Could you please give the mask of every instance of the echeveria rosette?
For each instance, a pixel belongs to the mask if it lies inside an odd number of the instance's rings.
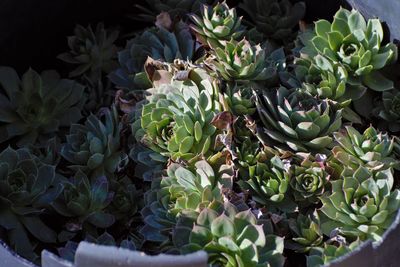
[[[396,89],[392,90],[386,91],[382,93],[382,101],[378,107],[374,109],[374,112],[379,119],[379,125],[387,129],[391,132],[397,133],[400,132],[400,91]]]
[[[90,25],[86,28],[80,25],[77,25],[74,30],[74,36],[68,37],[68,44],[70,51],[59,55],[58,58],[73,65],[77,65],[76,69],[70,72],[70,77],[75,77],[85,75],[94,82],[101,78],[103,73],[107,74],[116,69],[118,65],[117,60],[117,55],[118,49],[114,44],[118,37],[119,32],[114,30],[105,29],[103,24],[99,22],[94,30]]]
[[[302,160],[300,164],[293,164],[291,168],[291,178],[290,183],[295,201],[301,206],[308,206],[312,204],[317,204],[319,201],[318,197],[319,197],[325,192],[325,188],[330,178],[330,176],[326,169],[325,162],[326,156],[318,154],[314,157],[309,154],[299,156]]]
[[[324,266],[329,265],[329,263],[349,253],[355,249],[363,243],[359,239],[349,244],[337,244],[339,245],[325,243],[323,247],[315,247],[311,249],[307,258],[307,266],[312,267],[320,267]]]
[[[36,245],[42,243],[57,243],[57,235],[56,231],[47,225],[41,216],[49,211],[50,204],[61,192],[63,188],[61,184],[57,182],[58,178],[55,172],[55,167],[50,165],[44,164],[36,157],[31,154],[28,150],[24,149],[15,150],[11,148],[7,148],[0,153],[0,167],[1,171],[0,180],[0,227],[3,233],[3,240],[7,242],[13,250],[23,257],[32,261],[36,261],[38,257],[35,250]]]
[[[302,94],[295,90],[289,90],[283,87],[278,88],[280,89],[265,91],[257,96],[256,105],[261,121],[259,125],[257,135],[262,142],[268,144],[273,141],[279,147],[297,152],[321,152],[329,154],[329,149],[333,142],[332,133],[336,131],[341,127],[342,121],[342,109],[338,109],[331,104],[328,100],[319,100],[314,98],[307,94]]]
[[[69,135],[67,135],[67,142],[62,146],[61,155],[69,162],[68,167],[73,170],[81,170],[90,176],[98,176],[105,175],[109,178],[113,176],[115,172],[126,165],[128,157],[121,149],[120,132],[121,128],[115,108],[111,110],[104,109],[100,118],[93,115],[89,116],[84,124],[72,124]]]
[[[228,211],[218,212],[211,208],[206,208],[201,211],[190,231],[186,245],[184,245],[180,248],[181,252],[185,254],[201,250],[206,251],[209,256],[208,261],[210,265],[215,266],[275,266],[283,266],[283,239],[274,235],[267,235],[264,231],[263,226],[258,224],[255,215],[249,210],[239,212],[232,204]]]
[[[170,63],[177,59],[188,60],[193,60],[195,53],[195,41],[190,32],[188,25],[181,21],[179,21],[171,25],[171,29],[167,29],[162,26],[151,28],[145,31],[140,35],[128,41],[125,49],[118,53],[118,59],[120,67],[109,75],[110,80],[119,88],[128,89],[138,89],[142,90],[152,87],[144,71],[144,65],[148,57]]]
[[[219,75],[226,81],[259,81],[271,79],[275,74],[275,69],[268,63],[265,50],[259,45],[252,46],[245,38],[240,41],[231,40],[225,44],[223,48],[218,47],[215,51],[215,57],[211,63]]]
[[[71,219],[71,223],[66,224],[66,231],[75,233],[83,228],[88,227],[86,223],[99,228],[107,228],[114,224],[115,220],[114,216],[106,211],[106,209],[113,199],[114,193],[109,191],[110,184],[105,176],[99,176],[91,179],[92,181],[82,172],[78,171],[74,176],[68,179],[64,178],[61,182],[64,188],[60,196],[51,205],[56,212],[65,217]]]
[[[362,15],[357,10],[348,11],[342,7],[335,15],[332,23],[326,20],[320,20],[315,23],[314,37],[308,42],[302,52],[307,57],[313,57],[317,54],[321,54],[332,62],[342,64],[347,70],[349,75],[348,84],[358,85],[362,84],[376,91],[385,91],[393,88],[393,82],[384,77],[379,70],[397,60],[397,47],[392,43],[382,46],[383,32],[381,22],[377,19],[369,19],[367,23]]]
[[[395,154],[394,151],[395,140],[386,133],[377,131],[378,130],[371,126],[365,130],[362,134],[354,128],[350,126],[346,126],[345,131],[333,133],[335,140],[338,146],[334,147],[332,151],[334,160],[336,160],[345,166],[350,162],[358,161],[362,165],[374,171],[385,168],[393,167],[398,168],[400,167],[400,163]]]
[[[141,212],[145,222],[145,226],[141,229],[141,233],[147,241],[158,242],[166,244],[170,241],[170,235],[172,230],[183,211],[187,211],[200,212],[201,208],[205,207],[214,200],[221,201],[223,198],[221,191],[222,185],[222,180],[218,181],[221,178],[206,161],[199,161],[195,164],[194,171],[183,167],[178,164],[173,164],[168,167],[166,176],[153,180],[151,189],[145,193],[145,206]]]
[[[255,113],[256,109],[254,101],[254,97],[252,88],[248,85],[245,84],[229,83],[224,94],[224,100],[228,108],[234,115],[239,116],[251,115]]]
[[[238,6],[248,14],[249,20],[253,22],[256,30],[264,35],[268,40],[273,41],[279,44],[286,44],[294,40],[295,36],[295,29],[305,14],[305,6],[304,2],[300,2],[293,4],[287,0],[245,0]]]
[[[54,71],[45,71],[40,75],[31,68],[20,78],[14,69],[7,67],[0,67],[0,83],[1,87],[0,100],[1,107],[0,112],[0,142],[11,141],[14,137],[18,147],[42,143],[57,135],[61,129],[65,129],[82,118],[81,111],[86,99],[83,97],[84,87],[76,82],[71,80],[61,79],[58,73]]]
[[[290,179],[289,166],[277,156],[265,159],[265,162],[258,162],[254,165],[249,167],[249,178],[238,182],[243,190],[249,190],[252,199],[259,204],[268,206],[269,208],[274,207],[285,210],[288,209],[288,210],[292,209],[294,203],[292,201],[289,195],[290,183]]]
[[[218,3],[213,6],[204,5],[201,11],[201,16],[191,15],[191,18],[194,23],[191,28],[195,33],[198,41],[214,50],[219,47],[224,47],[228,41],[232,39],[237,41],[244,35],[244,28],[241,24],[241,17],[238,17],[235,8],[230,9],[224,0],[222,3]]]
[[[201,156],[209,156],[211,152],[217,130],[211,123],[214,117],[220,110],[220,106],[215,100],[218,95],[218,91],[208,82],[205,80],[199,84],[192,82],[180,82],[173,84],[163,84],[156,88],[152,89],[153,93],[148,104],[144,105],[142,111],[141,124],[143,137],[142,142],[152,150],[159,153],[164,156],[170,157],[174,160],[181,159],[189,161],[194,160]]]
[[[393,188],[393,176],[392,169],[381,170],[374,174],[361,165],[355,172],[353,169],[345,169],[339,179],[331,182],[332,186],[332,193],[321,196],[321,201],[323,205],[320,209],[320,214],[325,216],[324,220],[321,216],[321,226],[324,234],[330,237],[331,231],[337,228],[341,234],[347,237],[358,238],[362,240],[370,239],[375,240],[380,240],[385,230],[389,228],[395,217],[400,207],[400,191]]]
[[[299,253],[302,253],[310,251],[313,248],[322,246],[324,241],[323,234],[320,228],[320,223],[319,218],[317,213],[306,215],[299,213],[297,218],[289,218],[288,223],[292,236],[285,244],[286,248],[292,249]]]

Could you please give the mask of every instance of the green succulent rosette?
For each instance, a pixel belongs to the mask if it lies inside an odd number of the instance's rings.
[[[117,55],[118,49],[114,44],[119,35],[119,32],[114,30],[105,29],[103,24],[99,22],[94,29],[90,25],[86,28],[80,25],[77,25],[74,30],[74,36],[68,37],[68,45],[71,50],[59,55],[58,58],[70,64],[78,66],[77,68],[70,72],[70,77],[75,77],[85,75],[91,79],[89,80],[96,81],[101,77],[103,73],[109,73],[117,68]]]
[[[349,75],[348,84],[353,85],[364,85],[375,91],[385,91],[393,88],[393,82],[384,77],[379,70],[397,60],[397,47],[392,43],[385,45],[382,44],[383,38],[383,31],[381,23],[378,19],[370,19],[366,22],[361,13],[355,10],[349,11],[342,7],[334,16],[332,23],[326,20],[320,20],[315,23],[315,28],[313,36],[305,45],[302,51],[303,56],[312,58],[318,54],[320,54],[334,63],[340,63],[345,67]]]
[[[188,233],[187,238],[187,243],[180,248],[181,252],[185,254],[201,250],[207,251],[209,257],[208,261],[211,266],[283,266],[283,239],[274,235],[267,235],[264,231],[263,226],[258,224],[257,220],[254,214],[249,210],[239,212],[232,204],[224,203],[224,210],[209,208],[203,209],[199,214],[192,227],[178,228],[175,235],[185,237],[184,232]]]
[[[225,91],[224,96],[224,101],[229,109],[234,115],[239,116],[251,115],[255,113],[256,109],[253,92],[252,88],[248,85],[245,84],[229,83]]]
[[[399,190],[393,188],[394,179],[392,169],[379,170],[375,175],[365,167],[361,166],[355,172],[353,169],[345,168],[339,180],[331,181],[332,187],[332,193],[328,193],[321,198],[323,205],[320,210],[321,214],[327,217],[326,221],[321,218],[323,231],[328,237],[333,230],[337,228],[341,234],[347,237],[359,238],[362,240],[370,239],[375,240],[380,240],[383,233],[390,226],[394,219],[400,206],[400,194]]]
[[[120,150],[121,142],[120,132],[121,128],[115,108],[111,110],[104,109],[100,118],[93,115],[89,116],[84,124],[73,124],[67,137],[67,141],[63,146],[61,152],[62,157],[69,162],[68,167],[73,170],[81,170],[85,173],[90,176],[96,177],[104,175],[111,178],[115,172],[123,168],[127,163],[128,158],[124,151]]]
[[[292,235],[292,238],[285,243],[285,247],[294,250],[299,253],[309,252],[311,249],[321,247],[324,242],[323,234],[320,228],[320,223],[319,218],[317,213],[306,215],[299,213],[297,218],[292,218],[288,220],[288,224]]]
[[[377,131],[378,130],[371,126],[365,130],[362,134],[354,128],[350,126],[346,126],[344,131],[334,133],[334,137],[338,146],[335,146],[332,151],[334,160],[338,161],[343,166],[350,166],[349,162],[357,162],[374,171],[385,168],[394,167],[398,169],[400,163],[395,154],[394,151],[395,140],[386,133]]]
[[[194,24],[190,27],[195,33],[198,41],[214,50],[220,47],[224,47],[228,41],[232,39],[237,41],[244,35],[244,28],[241,24],[241,17],[238,17],[235,8],[230,9],[224,0],[223,2],[210,6],[204,5],[201,11],[201,16],[191,15],[191,18]]]
[[[255,30],[263,34],[266,38],[279,44],[287,44],[295,39],[296,35],[296,31],[295,29],[305,14],[305,6],[304,2],[300,2],[293,4],[287,0],[244,0],[238,6],[247,13],[250,21],[254,24]]]
[[[83,97],[84,87],[76,82],[71,80],[61,79],[58,73],[54,71],[45,71],[40,75],[31,68],[20,78],[14,69],[7,67],[0,67],[0,85],[1,89],[0,98],[1,107],[0,112],[0,143],[15,141],[18,147],[37,144],[44,144],[48,139],[57,135],[63,129],[67,129],[73,122],[74,124],[82,118],[81,111],[86,99]]]
[[[257,136],[263,143],[268,144],[272,142],[283,149],[289,149],[296,152],[321,152],[329,154],[328,150],[333,142],[332,133],[336,131],[341,127],[342,121],[342,109],[338,109],[331,104],[328,100],[319,100],[314,98],[307,94],[302,94],[295,90],[289,90],[283,87],[278,88],[280,89],[265,91],[259,94],[256,101],[257,110],[261,120],[259,125]]]
[[[386,91],[382,93],[382,101],[378,107],[374,109],[375,116],[380,118],[379,123],[381,127],[387,129],[391,132],[398,133],[400,130],[400,92],[396,89],[392,90]]]
[[[2,230],[2,239],[7,242],[14,251],[25,258],[36,262],[39,257],[35,248],[39,244],[53,244],[57,242],[57,231],[46,223],[43,217],[51,203],[56,199],[63,189],[62,185],[58,182],[58,176],[55,172],[55,167],[43,163],[26,149],[21,149],[15,150],[9,147],[4,150],[0,153],[0,167],[1,171],[0,180],[0,227]]]

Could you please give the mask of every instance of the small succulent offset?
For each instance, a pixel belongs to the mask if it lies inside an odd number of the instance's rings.
[[[126,48],[118,53],[118,58],[120,67],[109,75],[110,80],[119,88],[134,89],[146,89],[150,87],[144,69],[144,65],[148,57],[170,63],[177,59],[188,60],[193,60],[195,56],[195,41],[190,32],[189,26],[182,21],[178,21],[169,25],[162,24],[145,31],[141,34],[127,42]]]
[[[11,142],[15,139],[17,146],[21,147],[36,144],[43,144],[50,138],[56,136],[62,128],[67,128],[71,123],[75,123],[82,118],[81,111],[85,100],[83,96],[84,87],[76,82],[71,80],[61,79],[58,73],[54,71],[45,71],[40,75],[31,68],[20,78],[14,69],[7,67],[0,67],[0,103],[2,108],[0,110],[0,143]]]
[[[341,234],[347,237],[358,238],[365,240],[369,238],[373,240],[380,240],[383,233],[390,226],[394,219],[400,206],[400,191],[397,189],[393,189],[394,178],[393,177],[392,169],[387,169],[380,171],[375,174],[371,173],[366,167],[360,166],[356,171],[345,168],[339,180],[331,181],[332,187],[332,193],[324,195],[321,199],[323,205],[320,210],[321,214],[325,215],[329,220],[324,221],[321,217],[323,233],[330,237],[331,231],[338,227]]]
[[[349,253],[362,244],[361,240],[357,240],[349,244],[331,244],[325,243],[323,247],[315,247],[311,249],[307,258],[307,267],[320,267],[325,266],[334,260],[344,255]]]
[[[241,24],[242,18],[237,16],[236,9],[234,8],[230,9],[226,3],[226,0],[213,6],[204,5],[201,11],[201,17],[194,14],[190,17],[195,24],[190,27],[195,33],[198,41],[204,45],[214,50],[218,48],[218,47],[223,48],[229,41],[234,40],[238,41],[244,36],[244,28]]]
[[[297,218],[292,218],[288,220],[289,227],[293,236],[286,246],[300,253],[307,252],[313,248],[320,247],[323,243],[323,234],[320,228],[320,222],[317,213],[309,215],[298,214]]]
[[[209,263],[213,266],[273,266],[282,266],[283,262],[283,258],[281,254],[283,251],[283,239],[274,235],[267,235],[264,231],[263,226],[258,224],[255,216],[250,210],[238,212],[233,205],[227,211],[223,211],[219,213],[211,208],[206,208],[201,211],[190,233],[188,240],[188,244],[181,247],[181,251],[186,254],[187,253],[203,250],[209,253]]]
[[[143,132],[142,142],[154,151],[159,153],[164,156],[168,156],[173,159],[194,160],[201,156],[208,156],[212,150],[217,128],[211,124],[214,117],[220,110],[220,106],[214,102],[218,95],[217,88],[208,80],[202,80],[197,83],[189,80],[185,82],[179,82],[171,84],[161,84],[158,88],[154,88],[155,92],[148,104],[144,105],[142,110],[141,125]]]
[[[77,66],[77,68],[70,73],[70,77],[85,75],[94,82],[100,79],[103,73],[108,73],[114,70],[118,66],[117,61],[117,55],[118,49],[114,44],[118,37],[119,33],[118,31],[105,29],[103,24],[101,23],[96,25],[95,31],[90,25],[86,28],[80,25],[77,25],[74,30],[74,36],[68,37],[68,43],[70,51],[59,55],[58,58],[66,62]]]
[[[315,23],[314,37],[308,41],[302,51],[304,57],[313,57],[319,53],[334,63],[341,63],[347,70],[349,75],[348,84],[353,85],[363,84],[373,90],[378,91],[385,91],[393,88],[393,82],[384,77],[378,70],[397,60],[397,48],[392,42],[386,45],[382,45],[383,35],[382,25],[378,19],[369,19],[367,23],[362,15],[357,10],[348,11],[342,7],[335,15],[332,23],[326,20],[320,20]]]
[[[400,91],[396,89],[392,90],[383,92],[382,98],[382,102],[375,110],[376,115],[380,120],[379,122],[382,127],[384,127],[390,131],[396,133],[400,132]]]
[[[215,59],[211,62],[216,71],[227,81],[257,81],[270,79],[275,73],[273,67],[268,64],[265,50],[259,45],[252,46],[246,39],[243,39],[238,42],[234,40],[227,42],[222,48],[220,47],[216,48],[215,53]]]
[[[62,216],[73,219],[71,223],[66,223],[66,230],[70,232],[76,232],[82,230],[85,226],[85,224],[90,224],[99,228],[106,228],[115,223],[115,217],[111,214],[105,211],[106,207],[110,204],[114,196],[114,192],[109,192],[109,182],[105,176],[101,176],[97,177],[91,181],[83,172],[79,171],[69,179],[63,178],[62,183],[64,188],[58,199],[52,203],[52,207]]]
[[[327,156],[317,154],[315,158],[309,154],[305,154],[300,156],[302,161],[299,165],[293,164],[291,171],[291,179],[290,183],[293,193],[294,199],[299,205],[306,206],[310,204],[315,204],[319,202],[318,196],[319,198],[325,191],[325,187],[330,179],[330,175],[326,170],[325,161]]]
[[[305,6],[304,2],[299,2],[292,5],[289,0],[242,0],[244,1],[238,6],[245,11],[249,15],[249,20],[253,22],[256,30],[264,35],[266,38],[279,44],[286,44],[294,40],[296,36],[295,29],[305,14]]]
[[[380,169],[393,167],[398,168],[400,167],[400,163],[394,152],[394,145],[395,140],[386,133],[380,132],[371,126],[365,130],[363,134],[359,133],[356,129],[350,126],[345,126],[346,131],[334,133],[334,137],[338,145],[332,149],[334,159],[340,162],[344,166],[348,166],[348,163],[356,161],[368,168],[375,171]]]
[[[168,242],[172,229],[183,211],[191,211],[200,212],[200,209],[215,200],[222,201],[222,196],[221,192],[223,184],[221,184],[222,180],[218,181],[220,177],[206,161],[198,161],[195,165],[194,172],[177,164],[170,165],[167,170],[167,176],[152,181],[152,189],[145,193],[145,203],[146,205],[142,211],[142,216],[144,217],[145,225],[141,231],[146,240],[156,242]]]
[[[224,99],[226,104],[228,108],[234,115],[239,116],[251,115],[255,113],[256,109],[254,101],[254,97],[252,89],[248,84],[229,83],[224,94]]]
[[[73,170],[81,170],[89,176],[97,177],[103,175],[110,177],[117,171],[126,165],[128,157],[120,148],[120,125],[115,108],[111,110],[103,109],[101,119],[91,114],[87,119],[84,125],[80,124],[74,124],[71,126],[70,133],[67,137],[67,142],[62,146],[61,155],[70,163],[68,167]]]
[[[342,109],[336,110],[329,101],[315,99],[306,94],[299,94],[297,91],[289,90],[281,86],[278,90],[270,90],[258,95],[256,102],[257,109],[262,123],[258,130],[258,136],[262,142],[268,143],[274,141],[281,147],[288,148],[296,152],[328,152],[327,148],[332,145],[333,139],[331,135],[341,127],[342,119]]]
[[[30,260],[36,261],[38,257],[35,252],[35,246],[39,243],[56,243],[57,237],[57,232],[45,224],[42,217],[46,210],[54,200],[61,192],[63,188],[61,184],[56,182],[57,180],[54,166],[44,164],[27,150],[22,148],[17,150],[11,148],[7,148],[0,153],[0,167],[1,171],[0,180],[0,227],[5,231],[5,235],[9,244],[17,253]]]

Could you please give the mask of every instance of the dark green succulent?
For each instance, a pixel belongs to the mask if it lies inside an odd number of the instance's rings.
[[[275,69],[271,66],[268,63],[265,50],[259,45],[252,46],[246,39],[242,39],[240,42],[233,40],[226,42],[224,46],[216,48],[215,53],[215,58],[212,62],[215,69],[222,78],[227,81],[256,81],[272,79],[275,74]]]
[[[363,134],[359,133],[354,127],[346,126],[346,131],[334,133],[334,137],[338,146],[334,147],[332,151],[334,160],[338,161],[343,166],[349,166],[351,162],[358,162],[361,164],[374,171],[384,168],[394,167],[399,169],[400,163],[396,158],[394,151],[394,138],[390,137],[387,133],[380,132],[371,126],[365,130]]]
[[[61,215],[68,218],[71,218],[71,222],[65,225],[67,231],[72,232],[76,232],[87,226],[84,224],[89,224],[99,228],[107,228],[114,224],[115,220],[114,216],[106,211],[106,209],[113,199],[114,193],[109,191],[109,182],[105,176],[101,176],[97,177],[91,181],[83,172],[79,171],[74,176],[68,179],[64,178],[62,184],[64,188],[62,193],[58,199],[52,203],[52,207]]]
[[[258,136],[262,142],[267,144],[273,141],[280,147],[290,149],[297,152],[320,152],[329,153],[328,149],[333,143],[332,133],[341,128],[342,118],[342,109],[337,110],[328,100],[319,100],[312,97],[307,94],[300,94],[295,90],[289,90],[281,86],[279,89],[266,91],[258,95],[256,103],[261,122],[258,132]]]
[[[317,213],[309,215],[298,214],[297,218],[293,218],[289,219],[288,223],[293,237],[289,240],[285,246],[296,251],[297,252],[302,253],[310,251],[311,248],[319,247],[323,245],[323,234],[320,228],[320,222]]]
[[[307,258],[307,266],[312,267],[320,267],[329,265],[329,263],[336,259],[349,253],[355,249],[363,243],[359,240],[357,240],[348,245],[346,244],[337,244],[339,245],[325,243],[323,247],[316,247],[311,249]]]
[[[56,199],[63,189],[62,184],[58,183],[54,166],[41,163],[39,159],[31,154],[28,150],[24,149],[15,150],[11,148],[7,148],[0,153],[0,227],[3,231],[5,239],[13,250],[23,257],[33,261],[37,260],[38,255],[35,252],[35,247],[40,243],[56,243],[57,237],[57,233],[45,223],[42,215],[48,213],[48,209],[53,201]]]
[[[191,15],[191,18],[194,23],[191,27],[195,33],[198,41],[214,50],[225,46],[228,41],[234,40],[238,41],[244,35],[244,28],[241,24],[241,17],[238,17],[235,8],[230,9],[224,0],[222,3],[218,3],[213,6],[204,5],[201,11],[201,16]]]
[[[380,119],[379,124],[387,129],[392,132],[396,132],[396,133],[400,131],[400,91],[396,90],[384,91],[382,97],[382,102],[375,110],[376,116]]]
[[[358,85],[362,84],[376,91],[385,91],[393,88],[393,82],[384,77],[378,70],[397,60],[397,48],[392,42],[386,45],[382,45],[383,37],[383,31],[381,23],[378,19],[369,19],[367,23],[362,15],[357,10],[348,11],[342,7],[335,15],[332,23],[326,20],[320,20],[315,23],[314,35],[306,44],[302,52],[303,56],[312,58],[318,54],[320,54],[334,63],[340,63],[346,68],[349,75],[348,84],[353,85]]]
[[[151,189],[145,193],[145,208],[141,211],[144,218],[145,224],[141,231],[146,240],[157,242],[169,242],[169,237],[173,228],[183,211],[189,211],[198,212],[214,200],[221,201],[223,197],[221,192],[223,175],[214,172],[213,168],[205,161],[198,161],[195,165],[194,172],[177,164],[170,165],[167,170],[167,176],[153,180]]]
[[[117,61],[117,55],[118,49],[114,44],[118,37],[119,32],[114,30],[105,29],[103,23],[98,23],[94,31],[90,25],[86,28],[80,25],[77,25],[74,30],[74,36],[68,37],[68,44],[70,51],[59,55],[58,58],[66,62],[77,66],[77,68],[70,73],[70,77],[75,77],[85,75],[93,81],[97,81],[101,77],[103,73],[108,73],[114,70],[118,66]]]
[[[213,149],[213,145],[217,130],[211,123],[215,116],[220,110],[220,105],[217,101],[218,97],[218,89],[213,83],[208,76],[199,75],[193,80],[175,81],[171,84],[162,84],[155,88],[151,89],[152,96],[149,99],[149,103],[143,106],[141,119],[142,135],[142,142],[154,151],[173,159],[194,160],[202,156],[208,157],[211,153]]]
[[[87,119],[84,125],[80,124],[74,124],[71,126],[70,133],[67,137],[67,142],[62,146],[61,155],[70,163],[69,168],[73,170],[81,170],[88,175],[96,177],[103,175],[111,176],[117,171],[126,165],[128,157],[120,148],[120,125],[115,108],[111,110],[103,109],[101,119],[91,114]]]
[[[293,4],[288,0],[242,0],[244,1],[238,5],[248,14],[249,20],[253,22],[256,30],[264,35],[268,39],[280,44],[286,44],[291,41],[293,41],[296,35],[294,31],[305,14],[305,6],[304,2],[298,2]]]
[[[283,258],[281,254],[283,251],[283,239],[274,235],[266,235],[264,231],[263,226],[258,224],[255,216],[250,210],[238,212],[236,208],[232,205],[226,210],[219,212],[211,208],[206,208],[201,211],[193,227],[188,229],[190,232],[188,239],[187,244],[181,247],[181,251],[185,254],[201,250],[205,250],[209,256],[208,263],[213,266],[273,266],[283,266]],[[177,231],[175,235],[183,237],[183,232]]]
[[[170,28],[166,28],[162,25],[147,30],[136,37],[128,41],[125,49],[118,53],[118,57],[120,68],[110,74],[109,77],[114,84],[119,88],[134,89],[146,89],[150,87],[148,80],[144,71],[144,65],[148,57],[170,63],[177,59],[188,60],[193,60],[195,55],[195,41],[192,36],[188,25],[181,21],[171,24]]]
[[[317,154],[315,158],[309,154],[305,154],[300,156],[302,161],[299,165],[292,165],[291,174],[291,179],[290,184],[293,192],[294,200],[298,203],[306,206],[310,204],[314,204],[319,202],[318,197],[320,197],[325,191],[326,184],[328,183],[330,176],[326,170],[325,161],[327,156]]]
[[[381,237],[385,230],[389,228],[395,217],[400,206],[400,191],[393,188],[394,179],[391,168],[380,171],[375,174],[371,173],[366,167],[361,166],[356,170],[345,168],[339,180],[331,181],[332,187],[332,193],[324,195],[321,199],[323,205],[319,211],[327,218],[323,221],[321,217],[323,233],[330,237],[331,231],[337,228],[341,234],[347,237],[359,238],[362,240],[370,239],[377,240],[381,240]]]
[[[253,93],[252,89],[249,85],[243,84],[245,85],[235,83],[231,83],[227,85],[226,91],[224,94],[224,100],[227,106],[232,113],[237,116],[252,115],[256,110]]]
[[[20,79],[16,71],[8,67],[0,67],[0,103],[2,108],[0,110],[0,142],[11,141],[15,137],[16,145],[20,147],[37,143],[45,143],[46,140],[53,137],[62,129],[68,127],[82,118],[81,111],[85,100],[83,96],[83,86],[71,80],[61,79],[57,72],[53,71],[45,71],[40,75],[30,68]]]

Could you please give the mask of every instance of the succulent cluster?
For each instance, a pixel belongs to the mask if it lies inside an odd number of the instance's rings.
[[[400,94],[390,76],[390,64],[397,59],[397,47],[391,43],[384,43],[383,30],[378,19],[365,20],[358,11],[341,8],[331,21],[319,20],[308,27],[301,20],[305,13],[305,3],[292,4],[289,0],[243,0],[238,6],[246,12],[242,18],[236,7],[229,7],[226,1],[186,0],[147,0],[136,19],[155,22],[155,26],[136,32],[135,36],[121,35],[98,24],[96,28],[77,26],[73,36],[68,39],[69,51],[59,57],[76,68],[70,74],[71,80],[62,79],[55,71],[45,71],[41,75],[30,69],[21,77],[11,68],[0,66],[0,238],[20,255],[37,263],[41,250],[48,249],[69,260],[73,260],[78,243],[83,240],[99,244],[118,246],[150,253],[186,254],[201,250],[207,251],[209,266],[292,266],[295,261],[312,266],[322,266],[350,252],[367,240],[379,243],[400,209],[399,173],[400,167],[400,138],[392,134],[400,131]],[[127,45],[118,52],[116,42]]]

